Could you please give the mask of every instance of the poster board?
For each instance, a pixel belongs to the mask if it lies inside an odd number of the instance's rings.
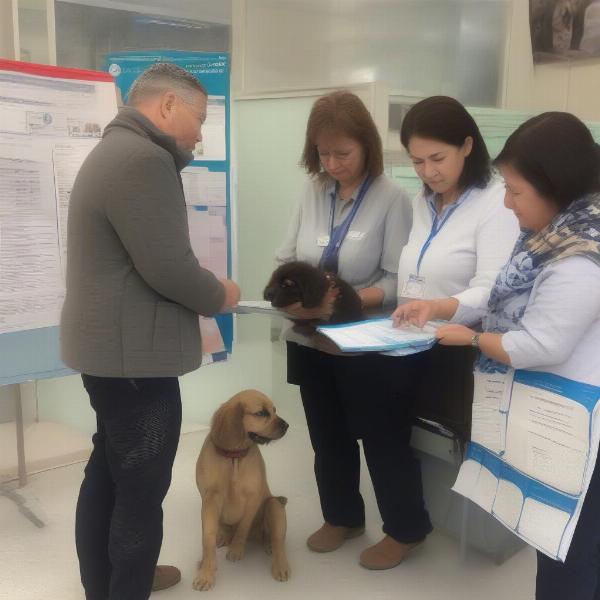
[[[113,78],[109,74],[4,60],[0,60],[0,229],[0,385],[66,375],[73,373],[61,362],[58,325],[64,292],[66,249],[66,223],[69,195],[75,177],[83,160],[100,139],[104,128],[116,114],[117,104]]]
[[[114,76],[108,73],[0,60],[0,171],[0,385],[68,375],[74,373],[61,362],[58,324],[65,290],[67,215],[70,192],[80,166],[87,155],[100,140],[104,129],[118,111]],[[111,62],[112,71],[119,71],[119,90],[124,96],[135,77],[154,61],[169,60],[202,73],[202,82],[209,91],[209,118],[205,126],[203,147],[197,148],[196,159],[183,176],[193,248],[202,264],[223,278],[231,274],[229,106],[229,57],[210,53],[170,53],[168,55],[114,55],[112,59],[124,61],[122,68]],[[232,346],[233,334],[233,315],[220,315],[215,319],[202,319],[203,342],[210,350],[204,357],[204,363],[225,359]]]

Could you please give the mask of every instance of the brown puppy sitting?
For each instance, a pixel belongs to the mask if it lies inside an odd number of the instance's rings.
[[[299,261],[292,261],[279,266],[273,273],[264,291],[264,299],[270,301],[273,307],[284,309],[298,302],[305,309],[317,308],[322,303],[328,291],[332,288],[337,288],[337,294],[333,306],[333,312],[327,323],[331,324],[352,322],[362,320],[364,316],[361,301],[359,296],[352,286],[334,274],[325,272],[305,262]],[[308,320],[291,319],[301,325],[303,334],[306,330],[324,323],[321,319]]]
[[[203,555],[193,585],[195,590],[208,590],[214,586],[216,567],[216,547],[228,546],[227,558],[235,562],[244,557],[246,541],[249,537],[263,543],[267,552],[272,554],[272,576],[279,581],[285,581],[291,576],[284,545],[287,524],[285,511],[286,497],[273,497],[268,486],[264,462],[257,444],[263,444],[281,438],[288,429],[288,424],[276,414],[275,408],[268,397],[256,390],[246,390],[237,394],[219,408],[213,417],[211,429],[202,447],[196,466],[196,482],[202,498],[202,535]]]

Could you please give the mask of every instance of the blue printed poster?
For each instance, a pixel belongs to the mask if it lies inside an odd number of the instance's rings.
[[[192,248],[202,266],[212,271],[219,278],[230,278],[232,261],[231,250],[230,145],[230,63],[228,54],[199,52],[166,51],[122,52],[107,55],[105,67],[114,78],[122,100],[126,102],[129,90],[137,77],[147,68],[156,62],[172,62],[196,76],[208,93],[207,118],[202,128],[202,141],[196,145],[193,162],[181,172],[187,208]],[[214,319],[200,318],[202,332],[204,363],[227,359],[227,352],[231,352],[233,339],[233,316],[229,315],[219,315]]]

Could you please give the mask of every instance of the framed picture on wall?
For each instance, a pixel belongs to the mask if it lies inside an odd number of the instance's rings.
[[[534,64],[562,61],[580,60],[600,57],[600,0],[529,0],[530,29]]]

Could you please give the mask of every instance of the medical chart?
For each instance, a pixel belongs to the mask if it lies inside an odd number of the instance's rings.
[[[317,327],[318,331],[328,337],[344,352],[372,351],[396,353],[400,355],[411,354],[429,349],[436,343],[435,332],[435,325],[427,324],[424,328],[408,327],[394,327],[391,318],[381,318],[340,325],[332,325]]]

